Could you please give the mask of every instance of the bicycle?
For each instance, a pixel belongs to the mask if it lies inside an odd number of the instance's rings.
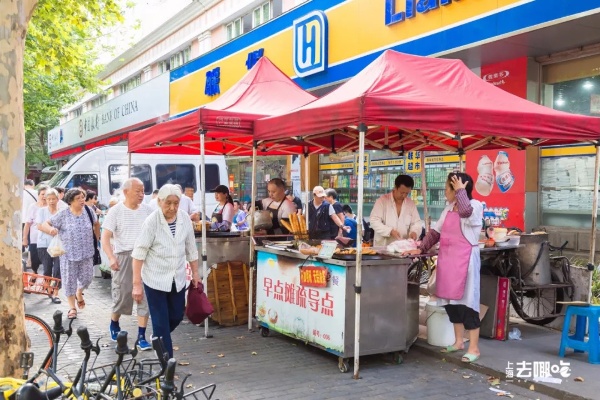
[[[417,259],[412,262],[408,269],[408,282],[417,284],[421,285],[425,285],[428,283],[431,273],[435,270],[436,264],[435,256],[429,255],[419,255]]]

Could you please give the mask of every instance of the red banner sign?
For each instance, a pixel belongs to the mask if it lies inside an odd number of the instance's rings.
[[[329,270],[325,267],[309,266],[305,266],[300,269],[300,282],[302,286],[311,287],[327,287],[328,278]]]

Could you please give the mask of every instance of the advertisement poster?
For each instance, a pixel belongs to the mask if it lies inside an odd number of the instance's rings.
[[[321,346],[332,352],[342,353],[344,348],[345,291],[346,287],[345,277],[346,269],[340,266],[336,266],[313,261],[309,261],[302,265],[302,260],[258,251],[257,260],[257,293],[256,297],[257,319],[273,330],[298,339]]]
[[[516,227],[524,230],[525,186],[525,174],[526,156],[525,152],[513,149],[501,149],[497,150],[478,150],[470,151],[466,161],[466,172],[475,180],[475,186],[472,197],[484,203],[484,220],[488,226]]]
[[[527,57],[522,57],[520,58],[514,59],[494,64],[485,65],[481,67],[481,76],[483,80],[508,92],[522,98],[527,98]]]
[[[484,203],[484,218],[486,225],[491,226],[516,227],[524,230],[525,188],[525,177],[526,155],[525,151],[505,148],[496,150],[478,150],[470,151],[466,158],[466,172],[475,180],[475,186],[472,197]],[[519,58],[481,67],[481,76],[483,80],[508,92],[523,98],[527,98],[527,57]]]

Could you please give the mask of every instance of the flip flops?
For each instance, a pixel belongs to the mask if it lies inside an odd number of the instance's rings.
[[[469,353],[465,353],[461,359],[462,362],[469,363],[473,363],[479,359],[480,357],[480,355],[471,354]]]
[[[462,349],[458,348],[452,345],[450,345],[445,348],[441,350],[441,353],[451,353],[459,351],[464,349]]]

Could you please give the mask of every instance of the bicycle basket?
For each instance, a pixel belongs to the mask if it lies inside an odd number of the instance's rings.
[[[60,284],[60,279],[31,273],[27,272],[23,272],[22,277],[23,285],[23,289],[25,293],[32,293],[48,295],[52,295],[54,291]]]

